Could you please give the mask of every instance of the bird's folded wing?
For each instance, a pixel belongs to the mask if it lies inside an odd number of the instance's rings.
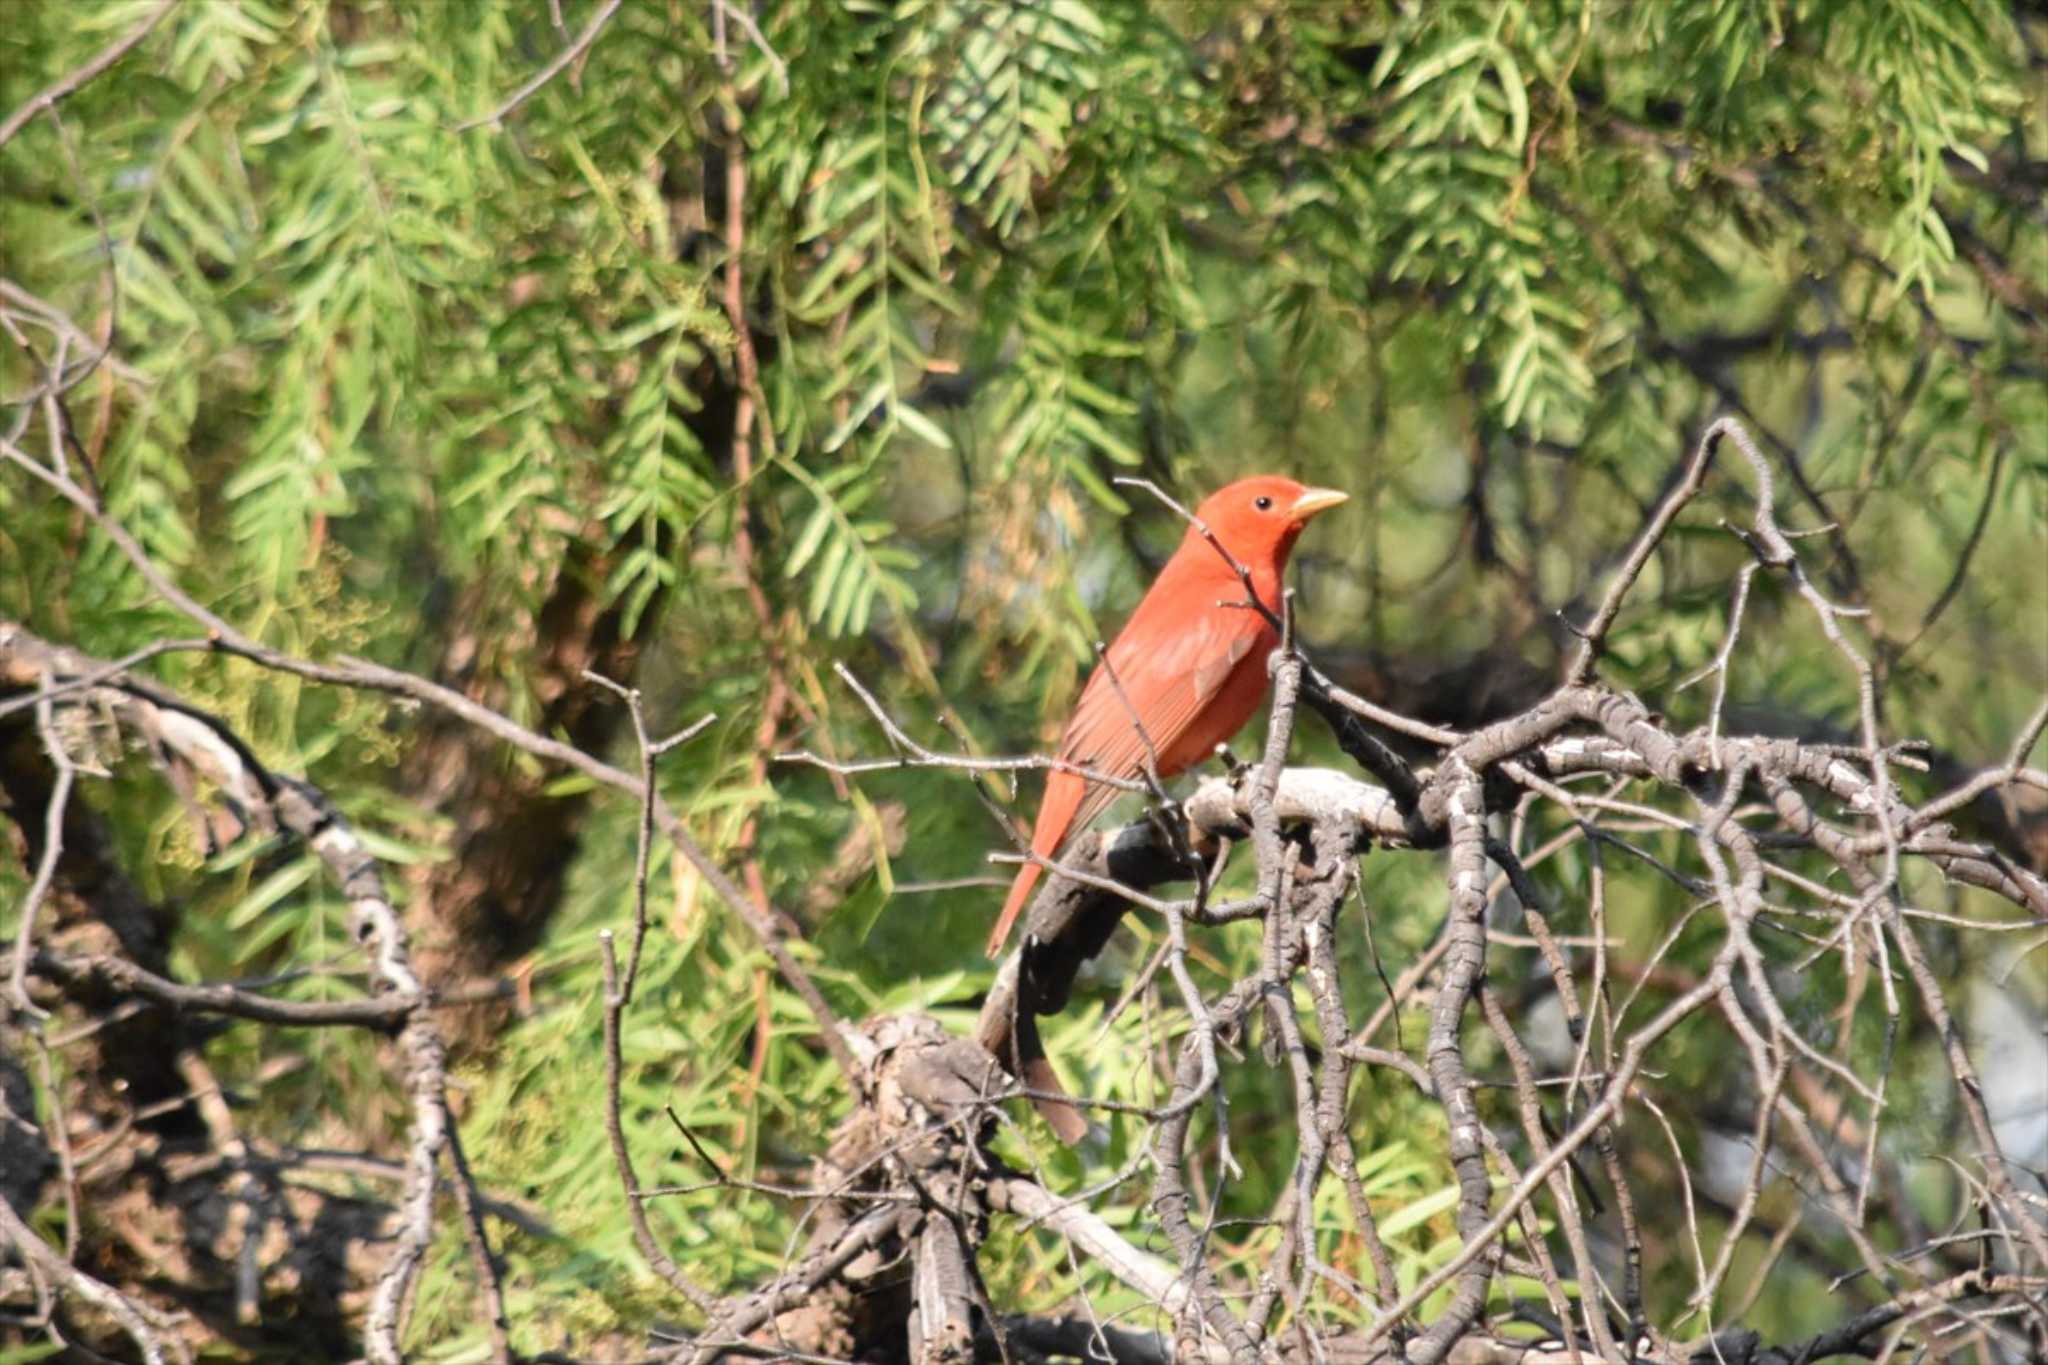
[[[1267,630],[1262,617],[1251,611],[1219,607],[1201,611],[1171,631],[1152,631],[1136,618],[1106,653],[1108,668],[1099,665],[1087,684],[1062,740],[1060,756],[1067,761],[1115,777],[1139,779],[1146,771],[1148,739],[1155,759],[1171,751]],[[1068,829],[1068,838],[1078,835],[1123,789],[1092,781]],[[1179,768],[1170,768],[1160,776],[1171,776]]]

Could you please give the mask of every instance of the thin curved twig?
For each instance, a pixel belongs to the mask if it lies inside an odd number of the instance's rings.
[[[528,100],[588,51],[622,5],[623,0],[604,0],[603,4],[569,45],[539,71],[490,112],[456,124],[453,131],[465,132],[487,124],[500,124]]]

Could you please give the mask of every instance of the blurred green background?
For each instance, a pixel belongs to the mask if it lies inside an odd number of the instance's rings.
[[[1614,562],[1713,415],[1741,415],[1778,463],[1777,506],[1826,592],[1863,608],[1889,736],[1934,744],[1929,790],[2003,754],[2048,679],[2048,20],[1964,0],[1471,4],[764,2],[757,41],[711,0],[624,0],[583,55],[501,121],[475,126],[600,13],[590,0],[485,5],[444,0],[209,0],[176,6],[119,65],[0,146],[0,401],[107,341],[109,359],[64,398],[73,447],[117,515],[185,588],[269,644],[406,666],[630,766],[631,726],[583,667],[641,685],[659,731],[717,712],[712,730],[662,762],[661,784],[705,844],[807,931],[806,955],[846,1014],[925,1007],[965,1029],[990,971],[977,949],[1001,892],[917,886],[983,875],[1006,837],[965,778],[919,771],[835,782],[772,753],[884,754],[887,741],[830,671],[844,662],[925,742],[995,753],[1050,744],[1092,660],[1181,532],[1172,515],[1109,481],[1144,474],[1192,499],[1234,476],[1271,470],[1352,491],[1296,553],[1304,634],[1316,659],[1365,696],[1436,722],[1474,724],[1540,696]],[[452,1012],[464,1136],[480,1179],[542,1210],[557,1237],[505,1232],[516,1341],[597,1349],[681,1313],[633,1252],[601,1130],[596,931],[630,922],[634,811],[442,719],[208,658],[166,658],[158,675],[231,721],[271,764],[321,784],[391,860],[429,970],[444,984],[520,974],[520,1002]],[[658,849],[650,955],[626,1034],[628,1129],[647,1182],[703,1180],[664,1105],[739,1171],[796,1180],[848,1098],[746,928]],[[313,970],[279,989],[312,997],[360,989],[340,902],[304,856],[245,846],[208,859],[170,793],[140,768],[92,787],[187,979]],[[1675,689],[1720,648],[1754,490],[1725,465],[1637,587],[1604,673],[1684,726],[1704,720],[1712,686]],[[0,615],[105,658],[189,630],[97,535],[20,473],[0,470]],[[234,1025],[206,1045],[267,1142],[390,1151],[405,1109],[371,1039]],[[1730,724],[1767,733],[1851,737],[1853,680],[1784,584],[1759,577],[1730,679]],[[1456,1249],[1438,1127],[1403,1081],[1363,1082],[1352,1119],[1383,1221],[1410,1277]],[[1169,996],[1099,1024],[1155,938],[1134,920],[1048,1039],[1072,1083],[1144,1101],[1180,1014]],[[656,1225],[694,1275],[724,1289],[769,1275],[799,1231],[801,1209],[711,1188],[657,1204]],[[153,2],[14,3],[0,29],[0,108],[10,109],[154,12]],[[1253,1055],[1231,1071],[1235,1218],[1263,1215],[1293,1156],[1285,1078]],[[1434,854],[1370,858],[1366,900],[1390,975],[1428,943],[1444,911]],[[1693,1283],[1669,1145],[1648,1125],[1628,1145],[1648,1207],[1653,1318],[1672,1323]],[[1688,1162],[1708,1161],[1728,1040],[1701,1019],[1659,1054],[1660,1084]],[[1774,1337],[1836,1320],[1832,1232],[1807,1230],[1746,1320]],[[467,1261],[451,1229],[421,1290],[410,1337],[425,1359],[477,1349]],[[1899,1083],[1925,1069],[1928,1095],[1887,1118],[1904,1170],[1923,1171],[1951,1121],[1927,1037],[1908,1033]],[[1062,1247],[1035,1234],[989,1263],[1002,1302],[1057,1305],[1077,1283]],[[1617,933],[1643,952],[1686,905],[1669,884],[1609,859]],[[1069,1184],[1115,1169],[1143,1134],[1119,1119],[1106,1149],[1056,1150],[1032,1123],[1038,1162]],[[2006,965],[2012,936],[1953,934],[1942,965],[1958,981]],[[1197,958],[1214,983],[1257,951],[1253,929],[1201,934]],[[2006,976],[2004,996],[2036,1023],[2048,997],[2048,954]],[[1823,1037],[1844,987],[1827,960],[1795,992]],[[1384,998],[1360,933],[1343,945],[1354,1011]],[[1997,920],[1996,904],[1915,879],[1928,906]],[[1582,900],[1586,867],[1567,855],[1539,869],[1563,904]],[[287,1357],[307,1340],[276,1314],[241,1345]],[[42,456],[48,415],[15,402],[0,424]],[[2048,834],[2021,810],[1994,831],[2040,862]],[[1142,1178],[1105,1204],[1149,1246]],[[1218,1254],[1260,1258],[1276,1229],[1226,1228]],[[1884,1018],[1868,1000],[1843,1047],[1876,1057]],[[1958,1195],[1928,1169],[1920,1214],[1939,1228]],[[1530,955],[1497,949],[1496,978],[1521,992]],[[1319,723],[1303,722],[1297,753],[1338,762]],[[26,871],[5,861],[0,903],[17,907]],[[1028,817],[1037,784],[990,790]],[[1356,1259],[1333,1202],[1330,1256]],[[2015,1157],[2048,1164],[2041,1124]],[[737,450],[736,410],[762,405]]]

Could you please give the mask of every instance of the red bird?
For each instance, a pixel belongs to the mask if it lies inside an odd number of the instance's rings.
[[[1175,552],[1093,673],[1060,742],[1059,759],[1113,777],[1138,780],[1146,772],[1148,739],[1162,780],[1186,770],[1233,737],[1256,712],[1268,687],[1268,657],[1279,644],[1278,633],[1262,613],[1248,606],[1238,572],[1192,525]],[[1285,563],[1308,519],[1347,500],[1347,493],[1261,475],[1232,483],[1203,501],[1195,514],[1245,570],[1260,600],[1277,612]],[[1032,838],[1032,852],[1051,860],[1123,790],[1057,768],[1050,773]],[[987,945],[988,956],[997,957],[1041,874],[1039,864],[1021,866]]]

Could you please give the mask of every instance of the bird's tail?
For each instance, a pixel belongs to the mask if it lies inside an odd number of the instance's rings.
[[[1020,868],[1010,890],[1000,916],[994,926],[986,947],[987,956],[992,959],[999,957],[1012,927],[1030,897],[1043,869],[1037,863],[1027,863]]]
[[[1049,776],[1045,794],[1037,816],[1032,839],[1032,852],[1049,860],[1057,853],[1088,793],[1088,785],[1078,774],[1056,770]],[[1029,901],[1043,870],[1038,863],[1027,863],[1020,868],[987,944],[987,956],[992,959],[999,957],[1013,925]]]

